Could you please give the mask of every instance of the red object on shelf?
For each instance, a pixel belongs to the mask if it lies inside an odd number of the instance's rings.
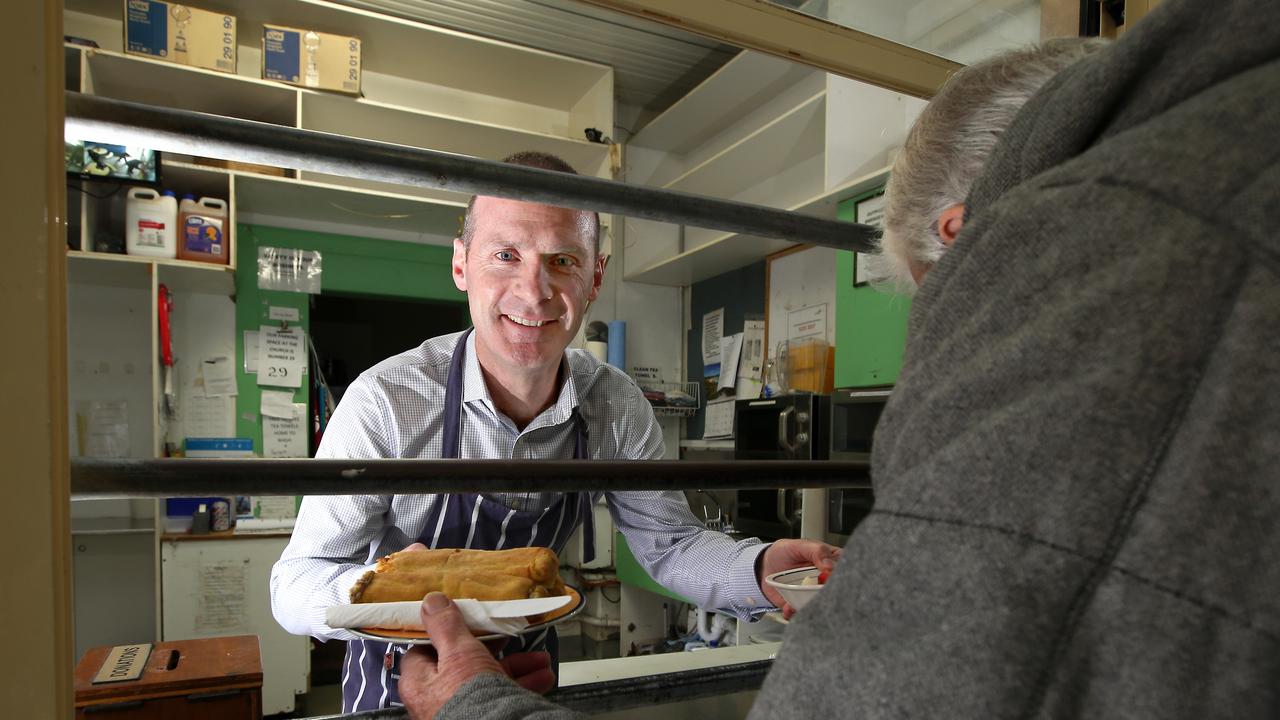
[[[173,361],[170,318],[172,310],[172,294],[165,285],[161,284],[158,289],[158,314],[159,336],[162,364],[166,367],[172,367]]]

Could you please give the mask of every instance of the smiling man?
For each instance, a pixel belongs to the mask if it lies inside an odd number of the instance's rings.
[[[475,352],[492,395],[499,404],[506,404],[515,424],[526,425],[554,399],[556,374],[590,304],[598,295],[608,258],[598,253],[599,221],[595,214],[492,197],[481,196],[471,202],[462,236],[454,242],[453,274],[457,287],[467,293],[472,320],[476,330]],[[529,163],[535,157],[563,173],[568,166],[552,163],[544,156],[522,155],[514,158]]]
[[[627,375],[582,351],[568,349],[601,285],[608,259],[599,254],[599,217],[594,213],[482,196],[471,201],[461,236],[455,240],[452,273],[457,287],[467,293],[473,329],[429,340],[364,372],[348,389],[327,428],[318,458],[657,459],[664,455],[663,435],[643,394]],[[705,607],[722,609],[746,620],[783,602],[773,591],[760,588],[763,575],[803,564],[831,567],[839,550],[817,542],[786,540],[767,545],[753,539],[736,542],[697,523],[681,492],[432,494],[431,478],[423,477],[421,495],[306,497],[291,541],[272,571],[272,611],[283,628],[295,633],[349,641],[342,682],[344,712],[400,705],[397,685],[404,646],[362,640],[324,624],[325,607],[346,603],[349,589],[379,557],[405,549],[446,548],[502,549],[537,545],[561,551],[574,530],[584,524],[584,538],[592,538],[591,507],[602,496],[635,557],[658,582]],[[555,668],[557,649],[554,629],[513,640],[501,665],[513,674],[545,677],[543,670]],[[559,158],[539,153],[520,153],[505,162],[560,172],[575,172]]]

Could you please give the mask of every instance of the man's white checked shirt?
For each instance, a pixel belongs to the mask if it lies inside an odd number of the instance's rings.
[[[325,607],[348,603],[348,589],[382,556],[402,549],[420,537],[429,513],[441,495],[307,496],[302,502],[292,539],[273,569],[271,580],[272,610],[278,622],[290,633],[351,640],[351,634],[324,625]],[[639,388],[623,373],[581,350],[566,350],[571,382],[564,382],[557,401],[521,431],[495,408],[481,374],[471,336],[465,353],[461,448],[462,458],[572,459],[575,440],[571,411],[577,405],[588,427],[591,459],[657,459],[665,453],[661,430]],[[753,539],[735,542],[723,534],[706,530],[693,515],[682,492],[596,492],[593,499],[606,498],[611,514],[636,558],[657,582],[706,608],[724,609],[744,619],[772,607],[759,591],[754,569],[756,557],[766,547]],[[433,338],[366,371],[349,387],[327,427],[317,458],[439,458],[446,378],[459,333]],[[557,494],[496,495],[507,506],[524,510],[550,506]],[[423,479],[423,493],[430,493],[430,479]]]

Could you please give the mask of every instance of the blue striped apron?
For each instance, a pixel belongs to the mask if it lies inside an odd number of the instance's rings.
[[[503,549],[527,546],[550,547],[560,554],[579,522],[584,524],[584,559],[589,562],[594,556],[591,493],[566,493],[546,509],[528,511],[511,509],[495,498],[478,495],[449,494],[439,496],[417,541],[431,548]],[[400,658],[408,646],[367,640],[349,640],[342,679],[343,712],[353,712],[401,705],[397,688]],[[447,381],[441,458],[460,457],[461,405],[465,352],[469,331],[462,336],[454,350]],[[513,638],[501,655],[544,649],[551,654],[552,669],[558,672],[558,644],[554,627]],[[586,424],[575,407],[572,417],[576,432],[574,459],[588,459]]]

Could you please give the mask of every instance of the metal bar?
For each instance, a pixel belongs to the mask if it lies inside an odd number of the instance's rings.
[[[869,464],[865,462],[808,461],[737,461],[695,462],[666,460],[644,461],[544,461],[405,459],[367,460],[325,459],[96,459],[71,461],[71,489],[73,497],[198,497],[226,495],[320,495],[607,491],[634,490],[817,488],[870,488]]]
[[[760,660],[732,665],[684,670],[677,673],[668,673],[573,686],[556,690],[549,695],[549,699],[568,708],[589,714],[608,712],[714,696],[721,696],[759,689],[772,665],[772,660]]]
[[[947,79],[963,66],[959,63],[877,36],[761,0],[580,0],[587,3],[682,29],[733,45],[769,54],[891,90],[926,98],[931,98]]]
[[[557,689],[548,695],[548,699],[566,708],[588,714],[595,714],[731,694],[759,689],[772,664],[772,660],[760,660],[732,665],[692,669],[679,672],[636,677],[579,685]],[[356,713],[316,717],[311,720],[401,720],[408,716],[403,708],[390,708]]]
[[[870,253],[878,231],[870,226],[803,215],[767,207],[680,192],[633,185],[600,178],[561,173],[401,145],[170,108],[158,107],[67,91],[66,98],[66,137],[111,138],[114,142],[137,145],[165,151],[291,168],[368,180],[472,194],[480,194],[588,210]]]

